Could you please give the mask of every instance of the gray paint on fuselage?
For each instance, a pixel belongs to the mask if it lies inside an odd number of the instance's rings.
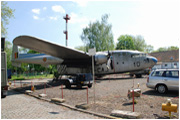
[[[156,63],[149,59],[153,57],[147,55],[147,54],[137,51],[121,50],[117,51],[115,51],[111,52],[112,63],[113,67],[109,66],[108,67],[108,62],[107,64],[103,64],[101,65],[95,66],[95,72],[97,75],[100,74],[106,74],[121,73],[131,71],[136,71],[145,69],[149,67],[151,67]]]

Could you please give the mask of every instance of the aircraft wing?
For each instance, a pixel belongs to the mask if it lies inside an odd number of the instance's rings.
[[[37,38],[30,36],[18,36],[13,40],[13,44],[20,46],[37,51],[38,52],[43,53],[56,57],[63,59],[65,61],[62,63],[67,64],[72,64],[79,65],[86,64],[86,65],[91,63],[91,57],[87,54],[83,52],[67,47],[63,46],[53,43]]]

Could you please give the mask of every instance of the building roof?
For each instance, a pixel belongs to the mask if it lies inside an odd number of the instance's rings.
[[[150,55],[156,57],[159,63],[160,62],[179,62],[179,50],[174,50],[170,51],[166,51],[160,52],[150,53]]]

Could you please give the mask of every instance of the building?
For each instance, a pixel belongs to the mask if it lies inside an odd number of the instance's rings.
[[[179,69],[179,50],[171,50],[173,51],[168,51],[158,52],[152,53],[149,55],[156,57],[158,61],[157,64],[152,68],[155,69],[170,69],[172,68]]]

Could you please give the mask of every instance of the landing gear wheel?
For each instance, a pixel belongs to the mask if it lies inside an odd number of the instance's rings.
[[[67,83],[66,88],[71,88],[71,86],[72,85],[68,84]]]
[[[92,86],[92,84],[90,84],[89,83],[88,88],[91,88]]]
[[[163,94],[167,92],[167,87],[164,85],[158,85],[157,87],[157,91],[161,94]]]
[[[136,78],[141,78],[143,76],[140,74],[136,74]]]

